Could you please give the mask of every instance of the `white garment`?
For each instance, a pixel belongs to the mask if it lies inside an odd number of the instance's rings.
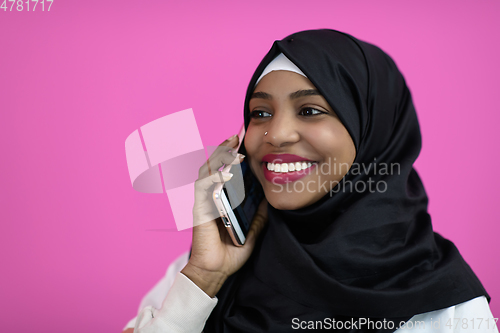
[[[218,301],[217,297],[211,298],[192,281],[179,271],[188,263],[189,252],[186,252],[175,260],[168,268],[166,274],[145,296],[140,303],[138,316],[129,322],[124,329],[133,328],[135,333],[161,333],[165,332],[174,333],[197,333],[202,332],[205,323]],[[455,333],[480,332],[499,333],[497,326],[485,297],[481,296],[466,302],[447,308],[413,316],[404,326],[398,329],[394,333],[403,333],[409,331],[416,331],[424,333]],[[289,324],[292,330],[292,317]],[[307,327],[305,323],[303,327]]]
[[[272,60],[266,67],[256,82],[255,87],[263,77],[273,71],[284,70],[294,72],[307,78],[307,76],[291,61],[281,52],[277,57]]]

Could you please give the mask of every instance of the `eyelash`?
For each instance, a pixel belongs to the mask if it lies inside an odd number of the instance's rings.
[[[305,107],[301,109],[300,112],[302,112],[305,110],[314,110],[319,112],[320,113],[312,114],[311,114],[305,117],[316,116],[321,114],[325,114],[327,112],[324,112],[312,107]],[[251,112],[251,118],[266,118],[264,117],[260,117],[256,116],[256,114],[261,113],[265,113],[270,114],[270,113],[265,111],[259,110],[255,110]]]

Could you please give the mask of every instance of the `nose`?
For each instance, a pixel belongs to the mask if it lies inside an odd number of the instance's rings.
[[[268,123],[268,126],[266,126],[267,135],[264,135],[264,141],[276,147],[282,147],[296,142],[300,139],[300,135],[298,129],[298,124],[295,118],[294,110],[283,110],[276,110],[272,118]]]

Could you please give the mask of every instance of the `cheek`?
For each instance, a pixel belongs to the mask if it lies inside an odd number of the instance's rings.
[[[307,140],[317,151],[323,155],[328,155],[333,152],[333,149],[338,146],[342,138],[342,134],[334,125],[330,124],[330,125],[312,127],[307,133]]]
[[[259,176],[260,174],[257,169],[260,168],[260,164],[255,160],[255,157],[258,152],[260,148],[260,143],[262,142],[262,138],[259,139],[256,135],[258,131],[253,130],[250,125],[245,134],[245,138],[243,143],[245,147],[247,155],[245,159],[249,166],[252,172],[259,180],[262,185],[262,180]]]
[[[347,132],[339,136],[335,149],[335,155],[337,159],[337,162],[343,165],[347,164],[351,167],[356,155],[355,150],[354,144],[351,138]],[[349,170],[345,170],[346,173]]]
[[[256,131],[252,129],[252,126],[249,126],[246,132],[244,142],[245,147],[247,154],[247,159],[251,162],[252,158],[258,150],[259,148],[259,139],[256,135]]]
[[[257,131],[254,126],[250,125],[249,126],[246,131],[245,136],[245,144],[250,150],[255,149],[255,145],[257,140]]]
[[[316,128],[313,135],[310,136],[314,146],[319,153],[326,158],[331,157],[336,157],[337,160],[342,160],[345,162],[350,162],[352,156],[355,155],[355,151],[353,142],[349,134],[343,125],[335,123],[321,128]]]

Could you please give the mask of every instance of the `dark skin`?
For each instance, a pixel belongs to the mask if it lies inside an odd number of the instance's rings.
[[[264,76],[255,89],[256,94],[250,101],[250,111],[252,116],[244,142],[251,168],[263,187],[266,197],[261,203],[251,225],[245,244],[240,247],[234,246],[230,237],[220,218],[210,218],[209,210],[213,203],[206,190],[215,183],[221,181],[221,176],[211,170],[210,165],[219,167],[222,163],[231,164],[240,163],[244,158],[236,158],[224,149],[216,150],[207,163],[200,168],[199,179],[195,184],[195,205],[193,209],[193,219],[194,223],[191,258],[181,272],[213,299],[228,277],[238,271],[250,257],[258,237],[267,222],[267,203],[278,209],[296,209],[310,205],[324,196],[326,192],[316,191],[277,193],[275,185],[265,179],[262,169],[262,157],[267,154],[288,153],[304,157],[318,162],[319,166],[330,163],[343,163],[350,168],[356,155],[354,144],[346,129],[323,97],[316,93],[297,94],[298,91],[311,91],[316,89],[308,79],[298,74],[287,71],[275,71]],[[342,172],[335,174],[321,175],[322,179],[332,181],[341,180],[349,169],[338,167]],[[223,142],[219,147],[226,147],[236,148],[239,143],[237,136]],[[311,174],[300,180],[316,182],[321,181],[318,175]],[[128,329],[123,332],[131,333],[134,329]],[[268,136],[263,135],[267,130]]]
[[[195,184],[195,192],[200,192],[199,196],[195,195],[194,220],[193,236],[191,257],[181,272],[189,278],[209,296],[214,297],[228,277],[241,268],[251,255],[257,238],[267,221],[267,200],[263,200],[258,209],[252,223],[244,245],[240,247],[234,245],[227,231],[219,217],[198,225],[197,221],[203,219],[201,211],[205,211],[207,207],[213,205],[212,199],[205,194],[204,190],[219,179],[216,174],[209,176],[211,172],[210,166],[206,164],[200,169],[199,180]],[[215,151],[208,163],[217,166],[221,165],[221,161],[230,161],[235,158],[223,148],[220,152]],[[240,142],[237,136],[222,143],[221,146],[236,148]],[[237,162],[237,164],[245,158],[241,156]],[[209,182],[210,177],[215,180]]]
[[[187,264],[181,271],[185,275],[209,296],[213,298],[217,293],[227,278],[241,268],[250,256],[254,248],[258,236],[267,222],[267,201],[263,198],[253,220],[244,245],[239,247],[234,245],[226,229],[223,225],[220,217],[206,221],[213,204],[211,197],[207,195],[207,191],[213,184],[221,181],[221,175],[212,171],[215,167],[210,168],[210,164],[219,166],[223,163],[228,164],[240,163],[245,158],[241,156],[236,159],[225,149],[215,151],[208,161],[200,168],[199,178],[195,183],[195,204],[193,210],[193,218],[194,222],[192,248],[191,256]],[[239,141],[237,136],[223,142],[220,146],[234,148],[238,147]],[[123,332],[131,333],[134,329],[130,328]],[[223,181],[227,181],[231,178],[227,177]]]
[[[267,200],[274,208],[282,210],[294,210],[311,205],[328,193],[330,189],[330,184],[336,184],[345,176],[354,161],[356,154],[355,145],[347,130],[331,107],[308,78],[294,72],[279,70],[270,73],[263,77],[255,89],[249,104],[251,120],[246,133],[245,146],[252,170],[263,187]],[[265,178],[263,170],[262,159],[266,154],[292,154],[317,162],[317,171],[311,173],[297,181],[290,183],[286,189],[277,185]],[[329,185],[325,187],[318,186],[325,183]]]

